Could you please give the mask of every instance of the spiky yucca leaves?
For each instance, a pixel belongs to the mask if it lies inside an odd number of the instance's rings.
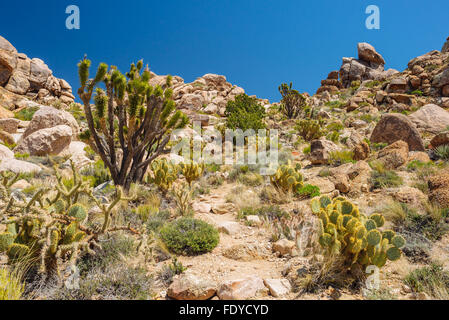
[[[299,115],[303,114],[306,107],[306,98],[296,90],[292,89],[292,83],[288,85],[284,83],[279,87],[279,91],[282,95],[281,106],[281,110],[289,119],[293,119],[298,117]]]
[[[181,163],[180,166],[181,172],[184,177],[189,185],[190,187],[192,184],[192,182],[198,180],[202,175],[204,171],[205,166],[204,163],[199,164],[193,163],[195,162],[191,162],[189,163]]]
[[[81,138],[89,143],[93,149],[99,154],[104,163],[110,171],[114,183],[128,190],[133,182],[141,182],[151,162],[165,150],[172,130],[183,128],[188,123],[188,119],[183,113],[176,109],[175,103],[171,98],[172,94],[171,83],[172,77],[168,76],[165,86],[150,86],[149,82],[151,74],[147,66],[143,71],[143,62],[139,61],[137,65],[132,64],[129,72],[124,75],[114,66],[109,67],[103,63],[99,66],[94,79],[89,79],[90,60],[84,59],[78,64],[81,88],[77,92],[83,102],[89,129],[81,134]],[[93,111],[90,102],[94,93],[95,112]],[[100,82],[104,84],[105,90],[99,89]],[[118,158],[119,149],[122,156],[120,163]]]
[[[119,230],[126,230],[138,234],[138,232],[129,227],[111,226],[111,217],[114,213],[114,208],[120,200],[128,200],[122,197],[122,192],[119,186],[110,203],[104,203],[93,195],[93,189],[87,184],[82,184],[72,163],[72,174],[70,188],[64,183],[56,166],[54,167],[57,184],[53,189],[39,189],[31,199],[11,197],[11,185],[18,178],[1,172],[0,197],[4,200],[7,195],[9,201],[0,201],[0,223],[6,225],[6,231],[0,234],[0,253],[6,253],[10,264],[25,262],[36,268],[45,275],[47,279],[59,279],[59,274],[61,263],[67,263],[75,264],[80,252],[94,253],[93,248],[99,247],[98,242],[100,235]],[[103,213],[104,222],[102,228],[91,229],[84,225],[88,215],[86,208],[77,202],[80,194],[84,194],[93,200]]]
[[[147,182],[156,184],[163,193],[166,194],[178,177],[179,168],[177,165],[173,164],[165,159],[158,159],[151,164],[151,171],[147,177]]]
[[[312,212],[319,217],[319,243],[325,249],[328,254],[338,254],[344,256],[347,267],[351,267],[355,265],[361,266],[364,270],[368,265],[374,265],[380,268],[389,260],[394,261],[398,260],[401,256],[401,248],[405,245],[405,241],[402,236],[396,235],[394,231],[388,230],[382,232],[378,229],[384,225],[385,221],[384,217],[379,214],[374,214],[368,217],[360,213],[356,205],[342,197],[339,197],[332,200],[326,196],[312,199],[311,204]]]
[[[303,178],[300,172],[299,173],[300,167],[298,163],[294,168],[289,161],[288,165],[283,165],[279,167],[274,175],[270,176],[270,180],[272,185],[279,191],[286,193],[292,193],[294,194],[298,192],[301,187],[302,189],[303,183]]]

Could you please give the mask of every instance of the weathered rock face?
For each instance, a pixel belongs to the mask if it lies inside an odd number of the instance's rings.
[[[72,135],[75,140],[78,136],[79,131],[79,127],[77,122],[73,116],[68,112],[56,109],[52,107],[45,106],[41,106],[39,110],[34,114],[32,119],[27,128],[23,136],[24,139],[31,134],[39,130],[47,128],[51,128],[60,125],[65,125],[70,127],[72,131]]]
[[[42,169],[38,166],[32,163],[15,159],[7,158],[9,159],[3,159],[0,163],[0,171],[10,171],[16,173],[31,173],[40,172],[41,170]]]
[[[378,152],[377,159],[383,163],[386,169],[395,169],[403,165],[407,162],[409,153],[409,147],[407,143],[403,141],[397,141]]]
[[[377,80],[382,81],[399,72],[392,69],[385,71],[384,69],[385,61],[381,55],[374,49],[374,47],[367,43],[358,43],[358,53],[359,57],[358,59],[352,58],[343,58],[343,63],[340,69],[340,78],[344,87],[349,87],[353,81]]]
[[[18,146],[15,148],[15,152],[22,153],[27,153],[34,156],[56,155],[60,153],[69,146],[71,141],[72,135],[72,129],[68,126],[64,125],[60,125],[50,128],[42,129],[35,132],[27,136],[19,142]]]
[[[428,183],[429,191],[430,191],[429,198],[430,201],[435,202],[443,208],[449,207],[449,173],[441,173],[428,179]]]
[[[449,38],[448,36],[447,40],[443,46],[442,50],[440,51],[443,53],[449,53]]]
[[[337,145],[330,141],[323,139],[321,140],[315,140],[311,142],[311,151],[309,157],[309,158],[313,165],[318,164],[327,164],[329,160],[329,157],[331,152],[339,151],[340,149]]]
[[[449,125],[449,112],[438,106],[434,104],[429,104],[422,107],[415,112],[409,115],[410,120],[415,124],[417,128],[436,134],[440,132],[445,130]]]
[[[369,156],[371,149],[370,151],[370,146],[364,141],[362,141],[354,147],[353,151],[354,153],[354,160],[358,160],[357,161],[361,160],[365,160]]]
[[[40,59],[36,58],[30,59],[24,53],[19,53],[7,40],[0,36],[0,86],[13,93],[21,95],[26,95],[37,98],[43,103],[49,103],[56,100],[61,100],[64,104],[69,104],[74,101],[74,97],[72,93],[72,89],[66,81],[54,77],[51,69]]]
[[[228,281],[221,285],[217,293],[218,297],[222,300],[245,300],[256,297],[266,295],[268,290],[265,286],[263,279],[255,276],[244,279],[232,280]]]
[[[415,126],[405,115],[399,114],[384,114],[374,129],[370,139],[372,142],[379,143],[386,143],[391,144],[399,140],[405,141],[408,144],[410,151],[423,151],[425,150],[423,142]]]
[[[436,135],[430,142],[432,148],[435,148],[442,145],[449,145],[449,131],[445,131]]]
[[[14,159],[14,154],[9,148],[5,146],[0,144],[0,161],[4,159]]]
[[[176,277],[173,282],[168,289],[167,293],[168,297],[178,300],[206,300],[210,298],[215,295],[216,291],[216,285],[204,279],[189,273],[185,273],[181,275]]]
[[[172,85],[173,91],[173,98],[177,104],[177,107],[182,110],[192,118],[199,111],[212,115],[217,114],[223,117],[228,100],[234,100],[236,96],[245,93],[243,89],[227,82],[226,77],[221,75],[211,74],[207,74],[190,83],[184,83],[183,79],[177,76],[173,77]],[[150,82],[151,85],[164,85],[166,82],[166,76],[157,75],[153,73]],[[267,105],[269,101],[260,101]]]

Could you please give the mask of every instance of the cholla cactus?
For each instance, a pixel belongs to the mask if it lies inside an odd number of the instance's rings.
[[[156,184],[159,188],[164,194],[169,190],[170,190],[173,184],[178,177],[178,170],[179,170],[178,166],[173,164],[169,162],[165,159],[160,159],[155,161],[151,165],[151,173],[148,174],[147,178],[147,182]]]
[[[311,206],[313,213],[319,217],[319,243],[330,254],[339,254],[344,255],[348,266],[356,264],[364,268],[369,265],[374,265],[380,268],[386,264],[387,260],[394,261],[398,260],[401,256],[401,252],[400,248],[405,245],[405,241],[402,236],[396,235],[394,231],[388,230],[382,232],[378,228],[384,227],[385,219],[381,214],[374,214],[368,217],[360,213],[358,207],[342,197],[338,197],[333,200],[326,196],[320,198],[316,198],[311,201]]]
[[[182,174],[185,178],[190,187],[191,187],[193,181],[195,181],[201,177],[203,173],[205,168],[204,163],[199,164],[193,163],[195,162],[191,162],[189,163],[181,163],[180,166],[181,172]]]
[[[129,190],[131,183],[142,181],[148,167],[164,150],[169,140],[171,130],[183,128],[188,122],[188,118],[176,108],[175,102],[171,98],[172,94],[171,83],[172,77],[168,76],[165,86],[150,86],[149,82],[151,74],[147,66],[142,72],[144,62],[140,61],[136,64],[132,64],[129,72],[124,75],[113,66],[109,67],[103,63],[99,66],[94,79],[89,79],[90,60],[84,59],[78,64],[81,87],[77,92],[84,104],[84,109],[89,129],[81,134],[81,138],[89,143],[94,150],[98,153],[110,172],[115,185],[119,185]],[[90,104],[94,92],[95,113]],[[105,91],[97,87],[102,81],[106,87]],[[121,161],[118,160],[118,149],[121,150]]]
[[[68,262],[74,265],[81,251],[94,254],[93,248],[98,247],[99,236],[105,233],[120,230],[127,230],[137,234],[138,232],[129,227],[110,226],[110,220],[114,208],[120,200],[128,200],[122,197],[121,189],[117,188],[117,192],[110,204],[104,204],[93,196],[91,188],[86,184],[82,183],[72,163],[72,175],[73,187],[69,189],[64,184],[56,166],[55,171],[57,182],[55,190],[41,189],[29,200],[24,198],[20,199],[11,196],[11,186],[17,178],[1,172],[3,178],[0,188],[0,195],[3,200],[9,200],[0,204],[0,223],[6,225],[6,231],[0,234],[0,252],[7,254],[10,263],[26,261],[38,267],[41,272],[46,275],[48,279],[59,278],[61,262]],[[88,217],[88,213],[85,207],[77,202],[81,193],[85,194],[95,202],[102,211],[104,219],[103,226],[99,231],[87,227],[85,223]],[[55,197],[51,197],[50,193],[56,193]]]
[[[289,164],[280,166],[274,175],[270,176],[270,180],[272,185],[279,191],[286,193],[297,193],[303,185],[303,178],[300,172],[299,173],[300,167],[298,163],[294,168],[289,161]]]

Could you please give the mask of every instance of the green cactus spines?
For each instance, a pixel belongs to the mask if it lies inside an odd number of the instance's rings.
[[[377,228],[376,222],[374,220],[370,219],[369,219],[365,221],[365,228],[369,231],[373,230]]]
[[[303,177],[299,171],[298,167],[292,167],[291,161],[287,165],[283,165],[279,167],[274,175],[270,176],[270,182],[276,189],[285,193],[291,193],[296,194],[299,190],[299,189],[303,187]]]
[[[394,232],[387,230],[382,233],[378,228],[384,224],[384,218],[380,214],[376,214],[369,217],[360,213],[358,207],[343,197],[339,197],[332,200],[328,197],[314,198],[311,201],[312,212],[319,218],[319,243],[324,248],[327,253],[344,255],[349,270],[353,264],[358,264],[364,267],[369,265],[384,266],[388,260],[397,259],[399,247],[404,245],[405,241],[402,237],[394,241],[395,237]]]
[[[328,208],[326,207],[332,203],[332,201],[329,197],[325,196],[321,197],[319,199],[321,207],[322,208]]]
[[[77,222],[81,222],[85,220],[87,217],[87,211],[85,207],[83,205],[79,204],[74,204],[69,208],[67,213],[68,215],[69,216],[75,218],[75,219]]]
[[[378,230],[374,229],[368,232],[366,236],[367,238],[368,244],[372,246],[376,246],[377,245],[381,242],[382,238],[381,234]]]
[[[405,240],[402,236],[398,235],[395,235],[391,240],[391,244],[397,248],[403,248],[401,247],[405,246],[406,241]]]
[[[14,241],[15,237],[12,233],[6,232],[0,234],[0,253],[6,252],[10,246],[11,246]]]
[[[386,230],[382,232],[382,238],[384,239],[388,239],[390,243],[392,240],[394,236],[395,238],[396,233],[394,231],[390,230]]]
[[[375,221],[378,228],[384,227],[383,226],[385,222],[385,218],[380,214],[373,214],[370,216],[370,220],[371,219]]]
[[[165,193],[169,190],[175,181],[178,177],[178,166],[171,163],[164,159],[160,159],[155,161],[151,164],[152,174],[148,175],[147,182],[152,183],[158,186],[161,191]]]
[[[396,261],[400,259],[401,257],[401,250],[398,248],[394,246],[392,247],[390,247],[386,252],[386,253],[388,260],[392,261]]]
[[[311,200],[311,206],[312,212],[316,215],[318,215],[319,214],[321,210],[321,206],[319,198],[315,198]]]

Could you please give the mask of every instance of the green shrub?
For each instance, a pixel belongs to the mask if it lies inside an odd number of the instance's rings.
[[[15,118],[24,121],[31,121],[34,115],[39,109],[38,107],[31,107],[29,108],[25,108],[15,113]]]
[[[371,166],[373,170],[370,179],[370,183],[373,189],[378,189],[390,187],[397,187],[403,184],[403,179],[394,171],[385,169],[382,163],[378,162],[371,162]]]
[[[219,240],[219,233],[213,226],[203,221],[191,218],[181,218],[164,226],[160,231],[161,238],[169,250],[177,254],[190,255],[196,255],[212,251],[218,244]]]
[[[440,159],[445,160],[443,161],[448,161],[449,159],[449,145],[443,145],[436,147],[434,150],[435,155]]]
[[[354,152],[350,150],[345,150],[341,151],[334,151],[329,153],[329,164],[337,166],[347,163],[353,163],[356,161],[352,158],[354,157]]]
[[[445,300],[449,299],[449,272],[443,269],[441,265],[435,263],[431,264],[432,265],[416,269],[407,275],[404,281],[414,292],[424,292],[431,296],[432,298],[437,299]]]
[[[279,92],[281,93],[282,97],[280,108],[282,112],[287,118],[292,119],[296,118],[300,115],[303,114],[306,107],[306,98],[296,90],[292,89],[292,83],[288,85],[284,83],[279,87]]]
[[[308,184],[306,184],[301,188],[299,189],[298,194],[301,197],[309,198],[313,198],[319,196],[320,196],[320,188],[316,186]]]
[[[18,277],[7,270],[3,268],[0,268],[0,301],[13,300],[19,300],[24,292],[24,286]]]
[[[259,104],[256,98],[249,97],[245,94],[241,94],[235,98],[235,101],[228,101],[226,108],[225,115],[227,118],[226,123],[226,127],[233,130],[238,129],[245,131],[249,129],[257,130],[265,128],[263,120],[265,116],[265,110],[263,106]]]
[[[87,180],[89,180],[92,187],[96,187],[104,183],[112,180],[109,171],[105,166],[102,160],[98,160],[93,164],[83,169],[82,169],[81,173],[82,175],[87,177]]]
[[[419,96],[423,96],[423,92],[420,90],[415,90],[411,92],[412,95]]]
[[[301,120],[296,123],[295,129],[298,131],[298,135],[299,135],[306,141],[310,141],[318,139],[326,134],[326,132],[322,127],[324,126],[324,122],[321,120]]]
[[[239,175],[237,179],[238,182],[247,186],[254,187],[256,187],[262,185],[264,181],[263,177],[260,174],[252,172],[247,172],[249,173],[241,174]]]

